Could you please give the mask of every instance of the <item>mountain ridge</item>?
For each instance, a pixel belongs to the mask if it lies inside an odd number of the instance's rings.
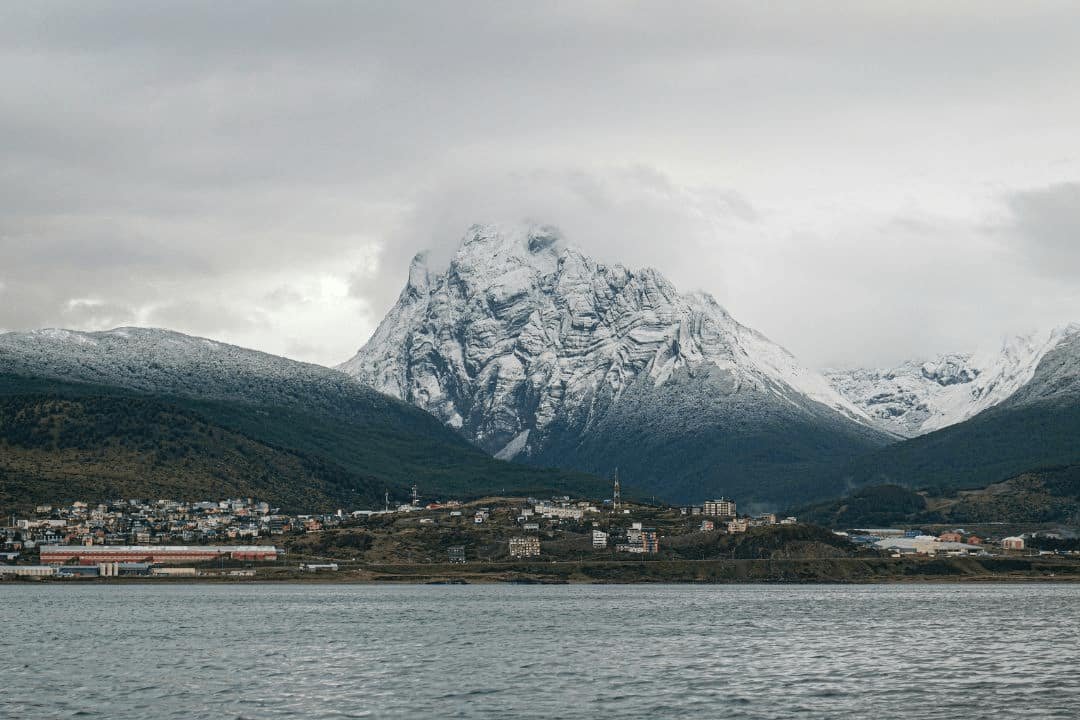
[[[682,478],[675,496],[688,498],[699,493],[747,491],[771,494],[786,472],[885,444],[892,436],[874,426],[866,414],[836,392],[822,376],[801,366],[788,351],[733,319],[711,296],[701,292],[681,294],[656,269],[629,270],[622,265],[599,262],[564,243],[560,231],[549,226],[473,225],[444,272],[431,272],[422,253],[413,259],[405,288],[367,344],[338,368],[374,388],[421,406],[491,453],[528,462],[547,462],[608,475],[617,465],[639,475],[642,486],[666,493],[665,479],[681,468],[669,447],[681,445],[680,455],[697,455],[690,478]],[[696,438],[691,448],[676,434],[682,427]],[[650,432],[642,437],[637,424],[648,418]],[[669,417],[656,417],[653,408],[663,408]],[[723,443],[726,453],[709,446]],[[638,400],[649,396],[650,408]],[[776,442],[759,441],[763,434]]]
[[[234,488],[265,471],[275,473],[268,487],[290,507],[303,510],[306,483],[311,504],[380,504],[385,489],[401,498],[409,484],[418,483],[427,497],[482,494],[506,488],[540,492],[598,492],[607,485],[587,475],[519,466],[494,460],[424,411],[360,385],[338,371],[165,330],[129,328],[97,333],[57,331],[0,334],[0,395],[8,411],[0,425],[0,441],[9,447],[5,460],[19,454],[18,468],[8,468],[5,487],[17,482],[27,498],[43,487],[62,488],[61,476],[69,478],[71,488],[140,487],[138,472],[154,465],[155,443],[172,444],[168,427],[143,433],[128,416],[171,417],[194,450],[184,456],[218,470],[200,475],[200,487]],[[116,476],[95,460],[97,450],[114,445],[132,449],[119,459],[129,470]],[[42,449],[67,452],[71,460],[60,475],[43,471]],[[265,460],[245,465],[240,447]],[[182,487],[174,478],[161,476],[160,489]],[[54,442],[45,430],[53,426],[67,428]],[[211,463],[208,458],[227,455],[237,463]],[[173,464],[171,473],[183,475],[182,465]],[[205,442],[207,434],[224,441]],[[98,438],[93,444],[79,438]]]
[[[878,369],[862,368],[824,371],[825,376],[836,390],[874,419],[878,426],[904,437],[916,437],[960,423],[1004,402],[1030,383],[1044,357],[1062,343],[1080,332],[1080,324],[1069,323],[1046,330],[1005,337],[998,346],[986,348],[974,353],[948,353],[926,360],[911,360],[890,368]]]
[[[944,491],[984,487],[1038,467],[1080,465],[1080,445],[1075,441],[1080,435],[1080,332],[1071,332],[1060,339],[1055,346],[1043,355],[1029,380],[1004,400],[961,422],[879,449],[853,460],[837,470],[848,487],[886,483]]]

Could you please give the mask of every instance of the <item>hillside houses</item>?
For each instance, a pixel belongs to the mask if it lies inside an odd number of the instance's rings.
[[[229,541],[253,540],[300,530],[315,532],[340,524],[343,518],[341,513],[330,515],[287,515],[265,503],[247,497],[215,501],[189,502],[165,499],[153,500],[130,499],[94,504],[79,501],[66,505],[45,505],[36,507],[32,517],[18,518],[8,527],[0,529],[0,543],[6,549],[34,548],[40,545],[110,545],[195,544]]]

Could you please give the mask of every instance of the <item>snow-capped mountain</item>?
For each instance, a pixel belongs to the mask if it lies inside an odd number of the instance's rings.
[[[48,330],[0,334],[0,501],[10,501],[12,487],[36,502],[85,491],[85,498],[149,492],[165,497],[220,497],[233,493],[249,493],[305,511],[326,507],[382,505],[385,491],[401,499],[414,482],[433,496],[468,496],[498,492],[542,493],[567,492],[597,494],[600,481],[580,474],[545,470],[495,461],[427,412],[361,384],[340,371],[162,329],[122,328],[103,332]],[[41,446],[65,461],[41,463]]]
[[[1057,339],[1042,356],[1034,370],[1032,377],[1000,405],[1005,408],[1021,408],[1043,403],[1060,406],[1080,404],[1080,324],[1073,323],[1057,330],[1051,336]]]
[[[931,433],[896,443],[856,459],[839,471],[851,485],[896,483],[919,487],[971,489],[985,487],[1025,472],[1080,465],[1080,389],[1080,326],[1074,325],[1007,341],[996,352],[975,354],[965,365],[978,377],[946,387],[960,391],[956,397],[945,397],[951,404],[938,407],[950,409],[957,421]],[[948,417],[943,410],[934,416],[939,423],[946,423]]]
[[[302,407],[353,419],[358,413],[387,412],[387,406],[399,403],[357,382],[338,371],[224,343],[162,329],[130,327],[98,332],[86,332],[58,329],[0,333],[0,373],[124,388],[134,391],[213,400],[236,401],[264,405]]]
[[[381,391],[423,407],[497,456],[606,473],[620,465],[620,473],[647,485],[668,487],[680,483],[720,490],[776,478],[783,466],[816,462],[831,454],[886,442],[865,413],[830,386],[824,377],[801,366],[787,351],[734,320],[711,296],[703,293],[680,294],[658,271],[602,263],[565,244],[554,227],[472,226],[445,271],[429,269],[422,253],[413,260],[405,290],[369,341],[340,369]]]
[[[328,369],[165,329],[130,327],[98,332],[84,332],[60,329],[48,329],[0,334],[0,371],[125,387],[136,390],[157,391],[166,386],[179,394],[197,396],[237,396],[265,400],[264,396],[252,397],[251,376],[265,378],[269,386],[298,378],[333,383],[345,380]]]
[[[1043,359],[1064,341],[1080,332],[1080,325],[1072,324],[1046,331],[1008,338],[999,345],[973,354],[946,354],[930,360],[909,361],[891,369],[858,369],[826,372],[826,376],[837,391],[877,421],[881,427],[906,437],[913,437],[959,423],[1003,402],[1030,383]]]

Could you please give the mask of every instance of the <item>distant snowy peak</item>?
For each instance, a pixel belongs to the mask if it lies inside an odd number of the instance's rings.
[[[703,293],[682,294],[654,268],[632,271],[621,265],[601,263],[565,243],[558,229],[548,226],[471,226],[444,272],[430,270],[423,255],[415,257],[399,300],[358,354],[339,368],[377,389],[410,401],[463,430],[484,447],[505,457],[529,452],[558,417],[587,425],[598,420],[606,408],[643,380],[655,387],[667,384],[677,375],[707,366],[723,373],[725,393],[756,390],[786,404],[817,403],[854,421],[870,423],[864,412],[839,394],[822,376],[801,366],[786,350],[737,322],[710,296]]]
[[[1080,326],[1074,323],[1046,331],[1010,337],[994,347],[972,354],[946,354],[930,360],[911,361],[890,369],[860,369],[826,372],[826,377],[835,389],[873,418],[883,428],[908,437],[924,434],[961,422],[1008,399],[1029,383],[1045,356],[1066,339],[1080,334]]]

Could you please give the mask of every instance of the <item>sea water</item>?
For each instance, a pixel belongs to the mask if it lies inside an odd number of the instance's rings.
[[[105,584],[0,585],[0,717],[27,719],[73,717],[144,720],[148,718],[782,718],[1080,718],[1080,585],[1046,584],[808,586],[496,585],[458,586]]]

